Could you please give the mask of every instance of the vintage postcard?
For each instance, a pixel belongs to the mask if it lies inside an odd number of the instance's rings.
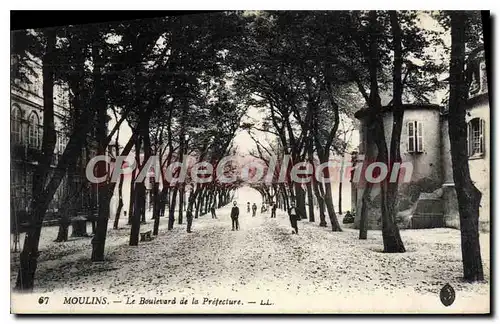
[[[477,11],[243,11],[161,12],[143,17],[120,17],[120,12],[86,23],[12,29],[11,33],[10,170],[11,249],[10,254],[11,313],[19,314],[90,313],[201,314],[490,314],[490,158],[492,153],[489,92],[490,50],[483,33],[490,13]]]

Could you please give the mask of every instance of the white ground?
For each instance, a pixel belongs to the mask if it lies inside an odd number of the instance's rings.
[[[64,243],[54,243],[58,227],[47,227],[43,229],[34,294],[29,297],[12,294],[14,308],[33,307],[40,311],[47,310],[69,311],[79,309],[107,311],[114,310],[136,312],[292,312],[489,312],[490,271],[489,234],[481,234],[482,253],[486,282],[471,284],[460,281],[462,270],[459,231],[453,229],[403,230],[402,237],[408,252],[401,254],[382,254],[382,240],[380,231],[370,231],[368,240],[360,241],[356,230],[347,228],[342,233],[334,233],[306,220],[299,222],[299,235],[292,235],[288,217],[279,209],[277,218],[271,220],[269,212],[252,217],[246,211],[245,202],[240,193],[240,231],[231,231],[230,206],[217,210],[218,220],[206,215],[194,221],[192,234],[186,233],[185,225],[176,225],[172,231],[166,230],[166,218],[162,218],[159,236],[150,242],[141,242],[137,248],[128,246],[129,227],[122,223],[119,230],[109,229],[106,245],[106,262],[90,263],[91,244],[89,238],[74,239]],[[62,305],[63,297],[108,295],[109,306],[74,306]],[[176,297],[177,305],[124,305],[127,296],[170,299]],[[439,299],[440,288],[449,282],[456,291],[456,300],[452,306],[444,308]],[[225,299],[230,298],[241,299],[243,306],[212,306],[202,305],[204,297]],[[11,282],[14,286],[18,262],[18,253],[11,253]],[[40,296],[51,296],[51,307],[34,305]],[[200,299],[199,305],[178,305],[181,297]],[[140,230],[153,227],[153,221],[149,220]],[[261,306],[261,300],[273,305]],[[120,299],[123,303],[111,303]]]

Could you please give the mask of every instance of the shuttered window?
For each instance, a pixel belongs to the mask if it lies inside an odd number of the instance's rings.
[[[467,127],[468,155],[470,157],[483,155],[485,151],[485,135],[484,137],[485,129],[485,121],[480,118],[475,118],[470,120]]]
[[[408,121],[406,125],[407,133],[407,153],[419,153],[423,152],[423,123],[419,121]]]

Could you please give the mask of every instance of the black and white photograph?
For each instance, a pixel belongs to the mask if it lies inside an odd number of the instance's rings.
[[[42,26],[24,26],[28,13],[11,11],[10,53],[10,312],[21,314],[491,314],[491,245],[490,170],[492,153],[490,112],[491,62],[489,11],[413,10],[282,10],[172,11],[124,11],[85,13],[89,18],[57,23],[44,11]],[[76,16],[71,10],[65,18]]]

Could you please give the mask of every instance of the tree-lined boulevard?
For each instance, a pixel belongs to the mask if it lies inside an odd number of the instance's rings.
[[[351,301],[331,306],[357,309],[355,296],[383,293],[437,295],[443,284],[450,281],[464,294],[458,306],[468,310],[467,298],[489,298],[489,234],[479,236],[478,223],[481,194],[470,178],[466,148],[465,102],[470,84],[465,62],[472,49],[482,46],[481,19],[479,12],[347,11],[238,11],[168,16],[151,19],[15,31],[12,36],[11,70],[14,82],[23,84],[34,71],[29,64],[34,56],[41,60],[43,91],[43,134],[33,182],[26,233],[21,235],[22,251],[11,255],[13,286],[19,292],[41,291],[96,290],[118,293],[128,290],[183,293],[261,291],[277,304],[280,293],[343,295]],[[366,161],[384,163],[392,172],[401,161],[402,127],[405,101],[428,102],[435,92],[449,89],[450,130],[449,134],[461,229],[399,230],[397,223],[399,181],[382,181],[377,212],[382,231],[368,231],[368,206],[362,203],[359,230],[342,225],[341,185],[337,188],[327,181],[312,181],[303,185],[294,181],[246,183],[242,180],[226,184],[214,178],[205,183],[194,182],[188,171],[186,182],[172,182],[162,167],[189,158],[215,165],[227,156],[241,154],[260,160],[272,180],[280,178],[280,172],[272,167],[271,158],[289,156],[294,164],[307,162],[315,166],[352,153],[349,139],[357,124],[353,114],[363,107],[368,121]],[[74,180],[95,155],[129,156],[139,163],[129,177],[141,179],[124,191],[124,175],[113,181],[105,160],[96,161],[93,175],[107,180],[97,185]],[[63,86],[70,95],[65,127],[68,142],[54,169],[51,165],[56,144],[54,86]],[[97,199],[82,223],[83,228],[69,227],[78,216],[75,198],[84,188],[97,193]],[[59,227],[43,227],[49,205],[62,182],[68,183],[65,198],[59,209]],[[268,211],[252,217],[246,211],[246,202],[278,206],[278,218],[270,218]],[[159,156],[160,182],[143,176],[151,156]],[[240,231],[231,231],[230,208],[236,199],[240,212]],[[289,214],[292,202],[299,218],[299,235],[291,235]],[[252,139],[252,148],[238,146],[233,139],[242,130]],[[386,105],[391,107],[393,122],[391,130],[385,130],[382,118]],[[425,29],[419,20],[424,14],[444,31]],[[237,164],[227,163],[223,172],[228,176],[238,173]],[[258,122],[247,117],[250,108],[259,111],[261,118]],[[367,183],[362,200],[366,202],[374,186]],[[249,192],[258,193],[254,200],[244,198]],[[116,208],[109,207],[113,196],[117,201]],[[439,81],[444,73],[450,75],[446,82]],[[323,169],[324,178],[330,177],[330,169]],[[338,189],[339,204],[332,201]],[[213,208],[218,218],[209,216]],[[313,307],[324,307],[323,300]],[[123,134],[125,124],[131,131]]]
[[[128,299],[136,299],[135,303],[123,307],[144,307],[136,309],[145,312],[158,312],[175,310],[183,312],[193,312],[193,307],[201,311],[211,309],[212,305],[202,305],[204,297],[241,300],[243,305],[220,305],[216,308],[221,311],[237,312],[252,309],[259,312],[274,312],[284,308],[290,312],[296,310],[349,311],[359,312],[368,311],[402,312],[406,310],[425,309],[429,311],[471,311],[488,308],[489,286],[487,282],[473,285],[465,283],[456,274],[461,272],[460,240],[455,229],[407,230],[401,232],[409,251],[403,254],[384,254],[380,231],[369,231],[369,240],[357,241],[358,231],[346,226],[342,233],[332,236],[330,230],[306,221],[299,222],[299,235],[292,235],[288,216],[278,209],[277,218],[270,218],[270,212],[259,213],[254,217],[245,211],[246,200],[259,203],[260,194],[247,187],[237,190],[240,210],[240,231],[231,231],[230,206],[217,209],[217,220],[205,215],[194,222],[192,234],[187,235],[185,225],[176,227],[169,232],[166,223],[161,224],[158,238],[148,242],[141,242],[140,249],[128,246],[128,227],[125,220],[120,221],[118,230],[110,230],[104,262],[93,263],[88,257],[89,239],[73,238],[63,246],[50,240],[58,229],[53,227],[44,227],[42,235],[40,261],[34,292],[38,295],[49,296],[51,305],[57,305],[57,300],[73,296],[107,296],[108,301],[121,300],[124,305]],[[439,301],[439,292],[445,283],[450,283],[458,293],[454,306],[445,309]],[[176,297],[176,304],[139,304],[142,296],[146,299],[171,300]],[[484,265],[489,265],[489,250],[483,248]],[[178,304],[183,296],[191,303],[188,307]],[[490,235],[481,235],[482,246],[486,246]],[[92,309],[106,309],[106,305],[91,305]],[[260,302],[269,300],[272,306],[259,306]],[[154,223],[149,221],[143,227],[150,230]],[[191,305],[193,297],[200,301],[199,305]],[[301,303],[314,297],[315,302]],[[14,259],[11,268],[16,269],[17,265]],[[10,279],[15,283],[15,271]],[[71,305],[59,305],[60,310]]]

